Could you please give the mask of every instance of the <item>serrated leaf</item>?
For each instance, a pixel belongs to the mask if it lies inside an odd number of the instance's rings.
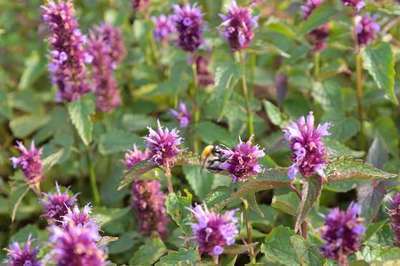
[[[338,12],[330,2],[325,2],[325,3],[316,8],[311,14],[300,26],[300,32],[303,34],[307,33],[329,21],[331,17],[335,15]]]
[[[23,72],[19,81],[18,87],[20,90],[24,90],[29,88],[45,70],[46,68],[45,63],[40,61],[40,57],[37,51],[33,51],[25,61],[25,68]]]
[[[219,186],[208,194],[205,199],[205,202],[207,206],[211,208],[212,207],[215,205],[216,205],[221,202],[223,202],[229,198],[233,192],[232,187],[220,186]]]
[[[132,147],[132,145],[141,141],[142,141],[140,137],[135,134],[117,129],[113,129],[113,130],[104,134],[100,136],[99,145],[99,152],[104,155],[113,154],[113,153],[122,152]]]
[[[144,245],[140,246],[140,248],[134,253],[133,257],[129,260],[129,265],[136,266],[147,266],[152,265],[164,255],[167,251],[167,249],[161,239],[157,238],[150,238],[152,239],[148,239]]]
[[[385,225],[388,222],[385,218],[385,220],[374,223],[369,224],[365,233],[363,240],[363,242],[368,241],[368,239],[369,239]]]
[[[204,199],[206,195],[210,192],[214,181],[214,174],[211,173],[207,171],[200,166],[198,166],[184,165],[182,168],[186,179],[195,193],[200,199]]]
[[[377,133],[381,138],[381,142],[383,142],[384,148],[388,151],[395,157],[399,157],[399,137],[398,139],[399,132],[395,123],[391,118],[386,116],[381,116],[383,117],[380,117],[374,121],[374,128]]]
[[[91,116],[95,111],[95,107],[93,97],[90,97],[90,95],[86,95],[75,101],[68,104],[68,110],[72,123],[75,127],[80,137],[85,145],[89,145],[92,140],[93,122],[92,124]]]
[[[301,231],[301,226],[314,204],[318,199],[321,193],[322,189],[322,177],[313,176],[306,179],[302,187],[301,195],[301,199],[300,203],[296,217],[295,230],[297,232]]]
[[[379,88],[385,91],[386,94],[393,103],[397,105],[398,101],[394,91],[395,77],[395,62],[393,53],[391,47],[389,43],[382,42],[375,46],[368,46],[362,51],[362,55],[364,63],[364,67],[369,73],[373,78],[378,87]]]
[[[286,194],[278,195],[274,195],[274,196],[272,200],[271,207],[272,207],[290,215],[295,216],[296,216],[298,206],[299,206],[300,201],[298,196],[294,193],[288,193]]]
[[[200,257],[197,251],[192,249],[184,249],[182,248],[177,251],[173,251],[169,252],[166,256],[161,257],[160,261],[155,265],[158,266],[172,266],[179,265],[177,266],[192,265],[196,265],[196,264],[200,259]]]
[[[43,168],[47,171],[56,164],[57,164],[64,154],[64,147],[56,152],[50,155],[43,159]]]
[[[31,134],[47,123],[49,121],[49,117],[48,115],[40,114],[29,114],[31,115],[26,115],[20,116],[11,120],[10,123],[10,127],[14,136],[18,138],[24,138]]]
[[[166,206],[167,212],[175,222],[182,230],[185,234],[189,235],[191,233],[191,229],[189,224],[191,220],[191,213],[189,209],[192,203],[192,195],[185,190],[186,196],[182,196],[179,192],[179,194],[172,193],[168,194],[166,202]]]
[[[129,170],[130,171],[125,172],[124,176],[119,185],[117,189],[118,190],[120,190],[127,186],[131,184],[132,181],[136,179],[140,179],[142,175],[156,168],[156,164],[155,166],[152,162],[146,160],[138,163]]]
[[[101,226],[103,226],[114,221],[119,219],[130,212],[130,208],[129,207],[123,208],[112,208],[100,207],[96,207],[93,212],[93,217],[96,222],[97,223]]]
[[[266,113],[271,122],[275,125],[280,127],[283,126],[284,121],[285,121],[283,116],[278,107],[277,107],[270,102],[266,100],[264,100],[263,103]]]
[[[364,156],[365,152],[363,151],[353,150],[336,140],[331,138],[326,138],[324,141],[326,148],[327,148],[328,156],[332,158],[344,156],[347,156],[356,158],[360,158]]]

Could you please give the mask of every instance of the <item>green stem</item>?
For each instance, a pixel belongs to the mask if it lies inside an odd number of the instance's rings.
[[[91,186],[94,202],[95,205],[99,205],[100,203],[100,194],[97,186],[97,182],[96,177],[94,165],[92,159],[90,150],[88,149],[87,153],[88,169],[90,180]]]
[[[364,118],[363,97],[363,82],[362,61],[362,57],[360,52],[358,49],[356,56],[356,94],[358,111],[358,115],[360,123],[361,129],[359,137],[359,140],[361,148],[365,147],[364,130]]]
[[[246,66],[244,56],[244,54],[241,50],[239,53],[240,60],[240,64],[242,68],[242,89],[243,95],[245,99],[246,108],[247,116],[247,122],[248,134],[250,138],[254,134],[253,117],[250,106],[249,91],[247,84],[246,73]]]
[[[320,68],[320,53],[318,52],[317,51],[314,55],[314,76],[315,80],[319,80]]]
[[[200,109],[197,100],[198,92],[197,69],[196,62],[194,62],[192,63],[193,83],[192,93],[193,103],[194,121],[194,125],[196,129],[200,119]],[[197,136],[195,136],[194,139],[194,152],[197,154],[199,150],[200,142]]]
[[[248,211],[249,208],[247,200],[243,199],[242,198],[243,206],[242,210],[243,208],[244,221],[246,226],[247,234],[247,244],[249,247],[249,253],[251,260],[251,262],[255,264],[256,262],[256,257],[253,246],[252,245],[253,240],[252,233],[252,228],[251,224],[249,220]]]
[[[167,178],[167,182],[168,192],[169,194],[174,193],[173,185],[172,181],[172,177],[171,170],[169,166],[167,166],[165,170],[165,174]]]

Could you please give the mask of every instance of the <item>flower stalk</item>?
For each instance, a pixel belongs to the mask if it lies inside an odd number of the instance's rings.
[[[240,51],[239,52],[239,61],[242,68],[242,92],[245,99],[247,118],[247,123],[248,133],[249,137],[254,135],[253,116],[250,105],[250,99],[248,85],[247,87],[246,70],[245,58],[244,52]]]
[[[92,159],[94,158],[92,158],[90,150],[87,151],[88,170],[89,175],[90,179],[91,188],[95,205],[99,205],[101,203],[99,190],[98,190],[96,177],[94,165]]]

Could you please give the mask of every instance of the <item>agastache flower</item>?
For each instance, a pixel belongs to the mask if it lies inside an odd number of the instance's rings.
[[[200,9],[195,5],[192,6],[188,4],[184,6],[175,5],[173,6],[174,12],[172,19],[175,24],[175,28],[178,34],[178,39],[177,43],[180,48],[187,52],[192,52],[196,51],[203,42],[203,29],[204,25],[202,14]]]
[[[326,42],[327,39],[329,35],[329,24],[324,24],[319,27],[313,30],[308,34],[309,40],[313,46],[313,51],[315,52],[319,52],[325,49],[327,45]]]
[[[28,184],[32,185],[36,185],[40,183],[40,181],[44,178],[43,171],[43,163],[41,157],[42,153],[42,149],[37,149],[32,141],[29,151],[21,142],[17,142],[16,148],[20,151],[21,155],[18,157],[13,157],[10,159],[14,168],[20,168],[23,172]]]
[[[357,16],[355,19],[356,23],[355,27],[355,31],[357,38],[358,45],[363,46],[365,46],[372,42],[376,37],[379,30],[380,30],[380,26],[377,24],[373,18],[367,15],[363,15],[365,16]]]
[[[301,7],[301,9],[303,13],[303,18],[306,19],[309,17],[314,10],[316,8],[322,4],[323,2],[323,0],[306,0],[304,4]]]
[[[158,127],[157,131],[156,131],[149,127],[149,134],[145,139],[146,141],[146,145],[150,152],[150,158],[156,165],[164,167],[168,169],[174,165],[177,156],[181,151],[180,147],[182,139],[179,135],[179,133],[176,129],[170,130],[167,128],[163,128],[158,121]]]
[[[56,187],[57,193],[48,193],[44,195],[43,199],[41,199],[41,203],[43,207],[43,215],[50,224],[62,225],[64,216],[68,214],[68,210],[72,208],[76,204],[77,198],[76,200],[76,195],[71,196],[68,192],[61,192],[60,187],[56,183]]]
[[[325,257],[339,261],[346,261],[348,256],[359,250],[361,245],[362,235],[365,231],[365,228],[359,215],[361,210],[359,205],[355,203],[351,203],[346,211],[341,211],[337,208],[333,209],[325,218],[325,223],[321,230],[321,236],[325,243],[321,248],[321,252]]]
[[[260,149],[258,145],[252,145],[252,137],[246,142],[242,142],[240,139],[240,143],[232,150],[228,149],[224,150],[224,158],[228,158],[225,162],[220,165],[220,168],[229,172],[232,177],[233,182],[242,181],[246,181],[249,177],[254,176],[262,172],[262,168],[257,160],[265,156],[265,153]]]
[[[237,5],[236,1],[232,1],[230,6],[226,15],[220,15],[223,21],[220,27],[221,32],[223,36],[228,42],[230,46],[233,51],[237,51],[248,47],[254,36],[254,30],[258,25],[257,23],[258,17],[252,16],[252,12],[251,8],[245,7],[241,7]]]
[[[7,262],[7,266],[42,266],[42,264],[38,258],[37,257],[39,250],[31,245],[33,244],[31,243],[30,236],[22,248],[19,243],[15,242],[11,244],[7,250],[8,254],[6,264]]]
[[[395,243],[396,246],[400,247],[400,193],[396,193],[394,197],[391,199],[388,211],[388,213],[390,217],[391,227],[394,233]]]
[[[96,105],[97,109],[103,112],[108,112],[119,106],[121,102],[120,94],[119,92],[117,83],[114,77],[114,70],[117,64],[123,59],[125,51],[124,48],[121,35],[118,29],[106,24],[96,27],[90,34],[88,44],[88,51],[92,58],[92,74],[94,85],[94,90],[96,97]]]
[[[188,126],[191,120],[191,115],[185,103],[181,102],[180,102],[177,110],[172,109],[170,112],[174,118],[178,121],[181,128],[184,128]]]
[[[84,227],[94,231],[97,232],[99,231],[99,227],[97,223],[90,217],[91,211],[91,207],[88,203],[80,210],[78,206],[75,205],[73,208],[69,209],[68,210],[67,214],[63,217],[62,223],[62,227],[67,227],[71,225],[80,227]]]
[[[156,40],[160,42],[166,42],[169,38],[175,31],[174,23],[171,17],[170,16],[162,15],[158,16],[160,17],[153,17],[152,20],[154,24],[154,28],[153,35]]]
[[[149,5],[150,4],[150,0],[131,0],[133,10],[137,12],[141,12],[145,10]]]
[[[71,223],[64,227],[52,226],[50,229],[50,242],[52,243],[53,247],[51,254],[58,266],[82,265],[89,266],[102,266],[106,265],[105,260],[105,253],[97,246],[96,242],[100,237],[97,231],[91,229],[91,228],[80,226],[76,226]]]
[[[213,85],[214,83],[214,78],[212,73],[208,70],[209,62],[209,58],[205,56],[195,56],[196,69],[197,75],[197,81],[200,86],[206,86]]]
[[[161,191],[160,186],[160,182],[157,180],[137,180],[133,182],[132,189],[132,206],[137,216],[139,224],[140,232],[145,235],[149,235],[153,232],[157,232],[160,236],[165,237],[167,232],[168,219],[165,208],[165,194]]]
[[[190,209],[194,216],[196,222],[192,224],[192,229],[193,237],[197,243],[201,254],[207,254],[211,256],[218,256],[222,254],[226,246],[229,246],[235,243],[235,239],[239,232],[237,228],[238,221],[235,216],[236,210],[227,211],[223,214],[216,213],[208,210],[206,206],[197,205],[195,208]]]
[[[42,16],[43,20],[47,25],[50,31],[49,43],[50,43],[52,50],[50,54],[49,70],[52,77],[52,82],[59,88],[56,99],[59,101],[74,101],[84,94],[91,90],[87,81],[87,76],[85,63],[91,60],[85,51],[85,38],[80,32],[78,23],[76,19],[72,1],[68,0],[66,1],[49,1],[46,5],[42,6],[43,12]]]
[[[365,1],[363,0],[342,0],[342,1],[345,6],[349,6],[353,8],[358,12],[365,6]]]
[[[311,111],[306,118],[304,117],[299,118],[296,122],[292,122],[283,130],[285,139],[289,142],[290,147],[292,151],[292,164],[289,169],[288,175],[291,180],[294,179],[299,171],[304,177],[308,177],[317,174],[323,177],[324,175],[324,170],[326,166],[327,157],[324,143],[323,143],[322,138],[330,134],[328,131],[330,124],[326,123],[319,125],[315,128],[314,125],[314,117]]]
[[[137,164],[143,161],[148,159],[150,154],[148,149],[143,150],[145,151],[140,150],[135,146],[137,145],[133,145],[133,148],[129,150],[125,153],[124,164],[126,169],[129,170]]]

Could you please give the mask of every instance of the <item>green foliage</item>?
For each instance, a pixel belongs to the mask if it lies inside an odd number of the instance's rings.
[[[93,123],[91,117],[95,110],[94,101],[93,97],[89,95],[81,98],[75,101],[68,104],[68,110],[72,124],[74,125],[80,137],[85,145],[89,145],[91,143],[92,139],[93,127]]]

